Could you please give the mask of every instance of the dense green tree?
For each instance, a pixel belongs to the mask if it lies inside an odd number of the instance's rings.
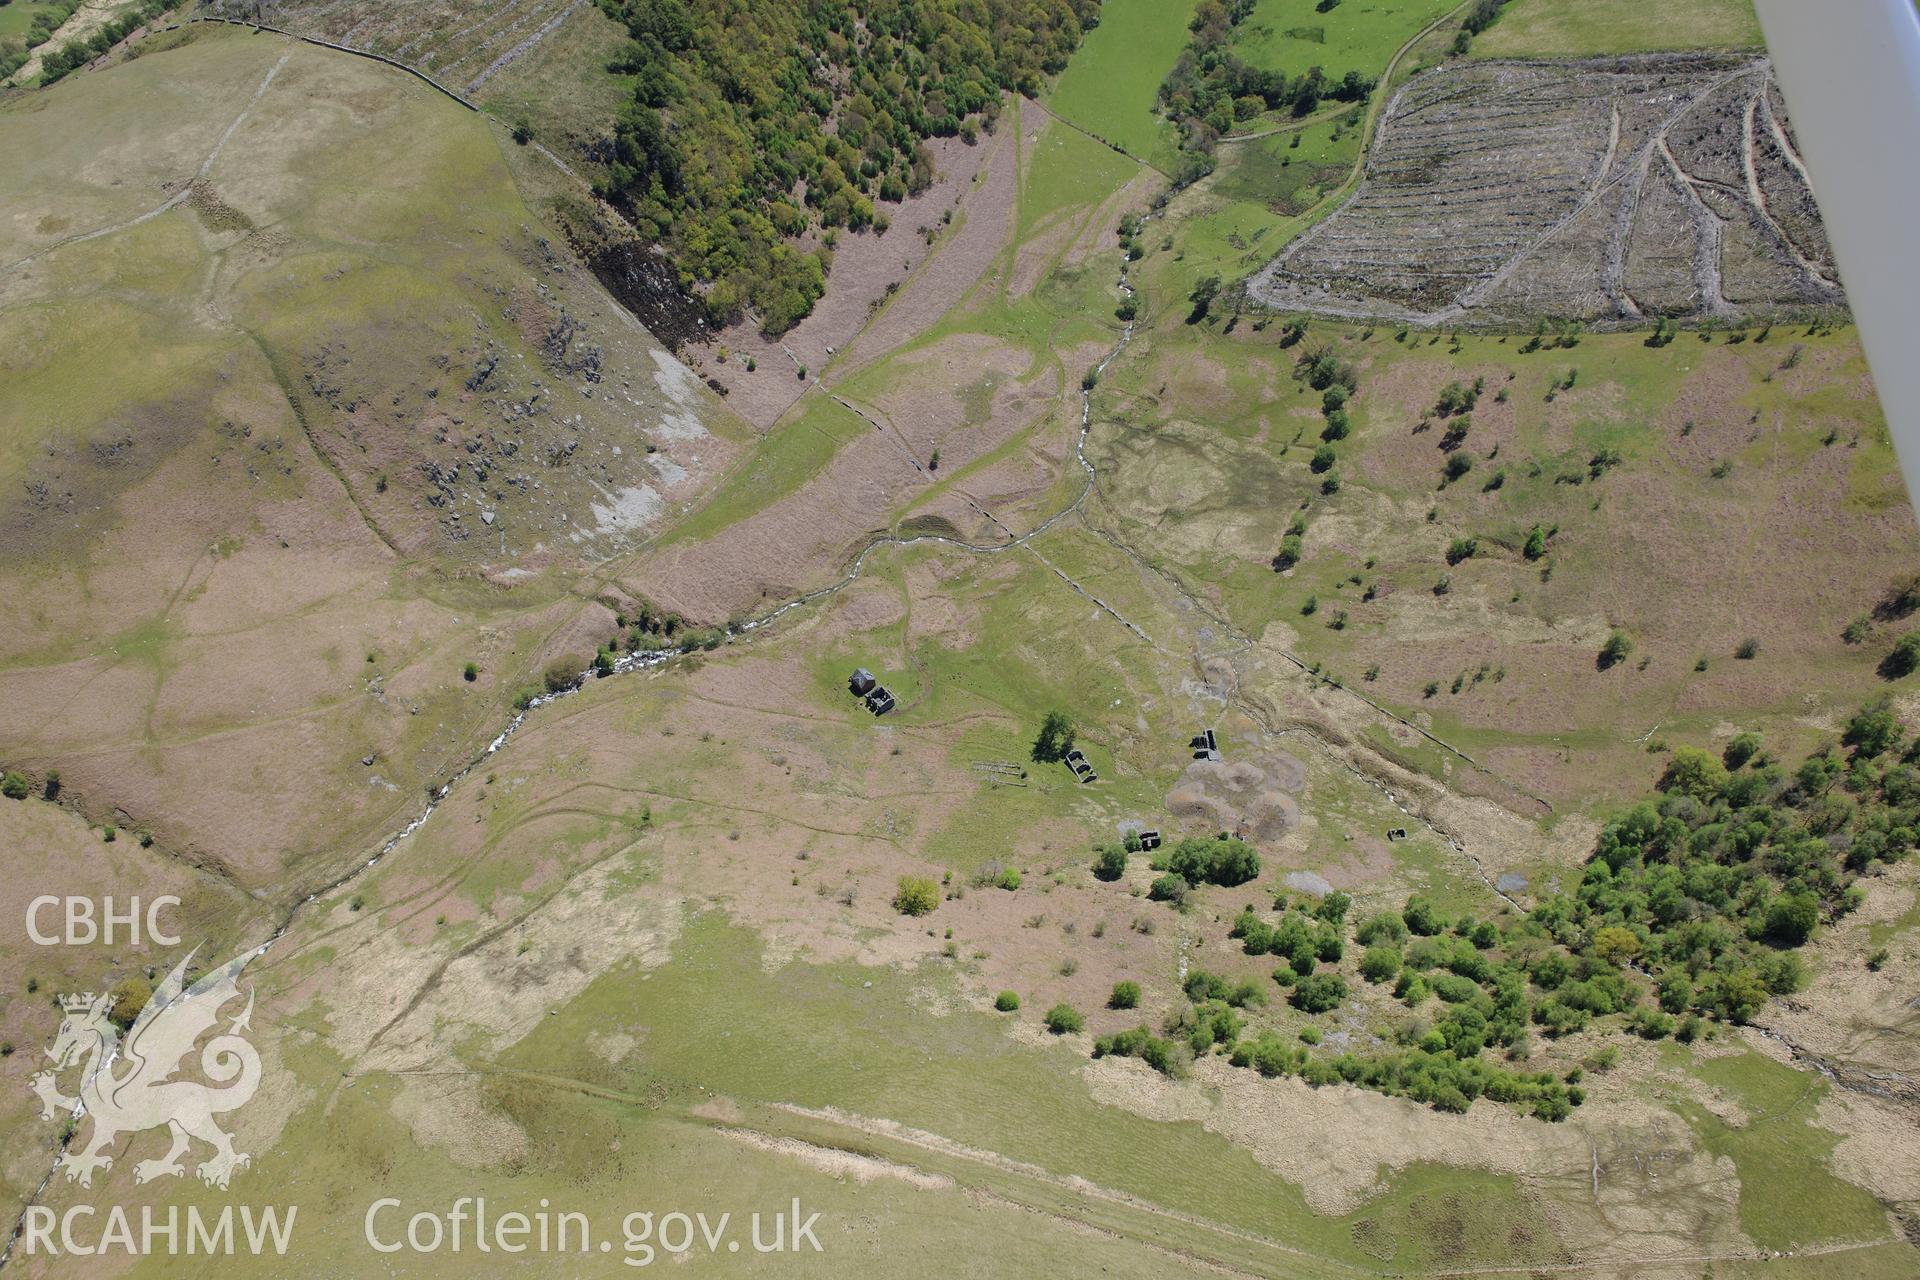
[[[938,885],[930,879],[922,877],[902,876],[898,881],[893,903],[896,909],[903,914],[916,917],[930,913],[939,905],[940,891]]]
[[[1091,1055],[1095,1058],[1114,1056],[1138,1058],[1161,1073],[1171,1076],[1182,1074],[1189,1059],[1185,1046],[1155,1035],[1145,1026],[1097,1038]]]
[[[1632,641],[1623,630],[1615,629],[1610,634],[1600,649],[1597,660],[1598,666],[1603,670],[1610,668],[1625,659],[1632,651]]]
[[[1167,858],[1167,869],[1190,884],[1210,883],[1227,886],[1242,884],[1256,877],[1261,869],[1258,855],[1250,845],[1234,837],[1187,837],[1174,846]]]
[[[1410,897],[1402,914],[1406,929],[1413,934],[1425,937],[1436,935],[1447,927],[1447,922],[1428,900],[1418,895]]]
[[[1718,793],[1727,783],[1727,770],[1723,763],[1704,751],[1689,747],[1679,747],[1674,752],[1658,784],[1662,791],[1687,795],[1699,800],[1705,800]]]
[[[1291,1000],[1296,1007],[1307,1013],[1322,1013],[1337,1007],[1347,998],[1347,987],[1344,979],[1337,974],[1325,973],[1303,977],[1295,985]]]
[[[1779,944],[1791,947],[1800,946],[1810,939],[1817,925],[1819,917],[1819,900],[1810,892],[1801,891],[1782,894],[1772,900],[1766,911],[1766,930],[1768,937]]]
[[[1842,739],[1843,743],[1854,748],[1859,755],[1869,758],[1879,756],[1898,742],[1900,734],[1900,728],[1887,700],[1880,699],[1860,710],[1847,724]]]
[[[1391,981],[1397,977],[1400,970],[1401,954],[1398,948],[1387,946],[1375,946],[1366,951],[1360,962],[1360,971],[1370,982],[1383,983]]]
[[[1749,968],[1736,971],[1719,979],[1714,999],[1722,1016],[1737,1024],[1745,1024],[1765,1006],[1770,993],[1757,970]]]
[[[1177,906],[1185,902],[1191,887],[1188,881],[1176,874],[1165,874],[1156,878],[1150,885],[1149,896],[1150,900],[1167,902]]]
[[[1899,678],[1911,674],[1920,667],[1920,630],[1904,634],[1897,642],[1882,663],[1882,673],[1890,678]]]
[[[1076,736],[1076,729],[1072,721],[1064,712],[1054,710],[1048,712],[1031,751],[1032,758],[1038,762],[1058,762],[1073,748]]]
[[[1758,733],[1744,732],[1736,735],[1728,742],[1722,753],[1722,762],[1728,770],[1738,770],[1757,755],[1763,742]]]
[[[1216,275],[1209,275],[1198,280],[1188,294],[1188,299],[1192,307],[1187,322],[1193,324],[1205,319],[1221,287],[1221,279]]]
[[[1369,917],[1360,923],[1355,932],[1356,941],[1365,947],[1382,943],[1390,944],[1397,950],[1410,934],[1405,922],[1398,913],[1384,912]]]

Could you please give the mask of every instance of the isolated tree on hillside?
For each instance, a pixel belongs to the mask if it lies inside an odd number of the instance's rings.
[[[1053,710],[1048,712],[1032,748],[1032,757],[1035,761],[1045,763],[1061,761],[1075,743],[1076,728],[1068,716],[1061,711]]]
[[[1881,664],[1881,674],[1890,679],[1896,679],[1911,674],[1920,667],[1920,630],[1903,635]]]
[[[1603,670],[1610,668],[1625,659],[1632,651],[1632,641],[1623,631],[1616,629],[1609,636],[1601,648],[1597,658],[1597,665]]]
[[[1478,394],[1477,390],[1470,390],[1457,381],[1449,383],[1443,390],[1436,404],[1436,412],[1443,417],[1468,411],[1474,406]]]
[[[1220,289],[1221,281],[1217,275],[1210,275],[1199,280],[1189,294],[1189,300],[1192,304],[1192,310],[1187,318],[1187,323],[1196,324],[1205,319]]]
[[[932,880],[924,877],[903,876],[899,879],[893,905],[903,914],[916,917],[928,914],[936,908],[940,899],[939,889]]]
[[[569,655],[552,661],[544,670],[543,679],[547,692],[556,693],[571,687],[578,683],[586,668],[586,662],[577,656]]]
[[[1049,1032],[1056,1035],[1077,1034],[1084,1029],[1084,1017],[1070,1005],[1063,1002],[1052,1007],[1045,1015],[1045,1024]]]

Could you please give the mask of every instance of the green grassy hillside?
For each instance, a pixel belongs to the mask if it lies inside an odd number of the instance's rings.
[[[1655,21],[1648,21],[1642,6],[1615,0],[1510,0],[1499,20],[1473,43],[1474,57],[1544,57],[1637,52],[1666,49],[1759,47],[1763,41],[1751,0],[1680,0],[1662,5]]]
[[[1176,163],[1176,142],[1169,123],[1157,115],[1157,96],[1161,82],[1172,65],[1194,7],[1189,0],[1165,3],[1154,0],[1108,0],[1102,5],[1100,25],[1087,35],[1089,53],[1075,61],[1059,79],[1048,99],[1049,108],[1066,120],[1165,172]]]

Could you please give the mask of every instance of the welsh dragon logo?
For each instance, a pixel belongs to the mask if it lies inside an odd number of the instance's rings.
[[[213,1154],[198,1165],[197,1175],[209,1185],[225,1189],[233,1172],[250,1162],[213,1118],[244,1105],[259,1087],[261,1068],[258,1053],[241,1033],[249,1028],[254,996],[248,991],[246,1007],[200,1049],[200,1070],[214,1085],[173,1077],[204,1034],[218,1026],[220,1009],[240,996],[236,976],[257,951],[241,955],[187,987],[184,976],[191,954],[169,973],[123,1037],[109,1017],[112,1000],[102,992],[61,997],[64,1020],[47,1054],[54,1066],[35,1075],[30,1086],[42,1103],[42,1119],[51,1119],[60,1111],[93,1123],[84,1145],[76,1141],[63,1162],[68,1180],[90,1188],[94,1171],[112,1168],[111,1150],[120,1138],[165,1125],[171,1134],[171,1146],[163,1158],[140,1161],[134,1168],[137,1183],[185,1173],[181,1161],[195,1139],[213,1148]],[[77,1065],[80,1072],[77,1097],[58,1092],[59,1076]]]

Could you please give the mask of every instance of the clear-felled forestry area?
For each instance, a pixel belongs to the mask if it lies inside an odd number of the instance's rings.
[[[1255,299],[1279,308],[1430,323],[1514,323],[1544,317],[1598,322],[1735,316],[1841,305],[1845,299],[1767,59],[1755,56],[1690,54],[1561,62],[1494,62],[1449,66],[1417,77],[1397,93],[1380,126],[1362,184],[1348,203],[1259,272],[1249,285]]]

